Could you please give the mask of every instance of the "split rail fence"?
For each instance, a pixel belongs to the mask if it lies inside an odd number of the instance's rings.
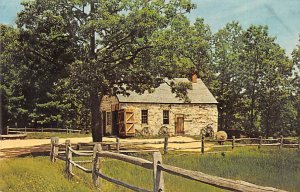
[[[283,192],[283,190],[276,189],[276,188],[259,186],[254,184],[243,181],[223,178],[206,174],[201,172],[189,170],[169,165],[163,164],[161,152],[157,151],[153,153],[153,162],[140,158],[118,153],[120,142],[109,143],[95,143],[93,147],[93,151],[76,150],[72,148],[70,140],[66,140],[65,144],[59,144],[59,139],[57,138],[51,138],[50,160],[54,162],[58,159],[65,161],[65,172],[67,178],[71,179],[73,175],[73,166],[87,173],[91,174],[93,183],[97,188],[101,189],[101,182],[100,178],[112,183],[125,187],[134,191],[145,192],[164,192],[164,172],[170,174],[210,185],[218,188],[232,191],[255,192]],[[109,158],[129,163],[143,168],[152,170],[153,182],[153,189],[151,190],[132,185],[105,175],[102,171],[103,164],[100,162],[104,158]],[[91,157],[91,160],[85,161],[75,161],[73,158],[73,154],[79,156],[86,156]],[[105,145],[107,149],[110,149],[106,146],[115,145],[115,152],[103,150]],[[82,166],[81,163],[92,163],[91,169]],[[63,146],[65,151],[59,151],[59,147]]]
[[[240,138],[236,139],[234,135],[231,139],[227,139],[225,143],[231,143],[229,144],[211,145],[212,143],[221,143],[225,141],[221,140],[217,140],[201,138],[201,140],[185,141],[169,141],[169,137],[165,137],[163,141],[156,141],[126,142],[122,142],[117,137],[115,142],[105,143],[101,143],[106,146],[107,146],[109,151],[111,148],[111,146],[116,146],[115,149],[118,153],[120,152],[124,153],[147,152],[152,152],[159,151],[159,149],[163,149],[164,155],[170,151],[176,151],[189,150],[198,151],[202,154],[207,153],[204,148],[231,148],[233,151],[236,147],[257,146],[259,150],[264,146],[274,146],[280,149],[285,148],[296,148],[300,149],[300,137],[296,138],[285,138],[282,136],[277,139],[267,139],[260,136],[259,138]],[[170,147],[169,143],[170,144],[195,144],[191,147],[186,147],[182,148],[178,147]],[[94,146],[95,143],[77,143],[77,151],[82,147],[90,146]],[[158,147],[154,148],[148,147],[144,147],[148,145],[153,145],[157,145],[161,144],[163,146],[160,148]],[[212,153],[224,152],[222,151],[218,151],[214,152],[207,152]],[[137,146],[142,146],[142,149],[141,149]],[[210,145],[207,145],[209,141]]]
[[[74,133],[79,133],[83,130],[77,129],[70,129],[54,128],[46,128],[42,127],[38,128],[32,128],[28,127],[20,128],[13,128],[7,127],[6,129],[7,135],[10,134],[18,134],[30,132],[57,132]]]
[[[300,137],[296,138],[285,138],[282,136],[279,137],[281,138],[275,139],[264,138],[261,136],[258,138],[240,138],[236,139],[234,135],[232,138],[233,139],[228,139],[225,141],[230,142],[231,142],[231,144],[219,145],[215,145],[211,146],[211,148],[215,148],[230,147],[233,149],[237,147],[253,146],[257,146],[258,148],[259,149],[263,147],[264,146],[276,146],[280,149],[285,148],[296,148],[300,149]],[[222,140],[205,140],[205,141],[214,142],[222,142]],[[247,142],[245,143],[240,143],[242,142]],[[204,149],[204,145],[202,146]],[[204,144],[204,140],[203,143]]]

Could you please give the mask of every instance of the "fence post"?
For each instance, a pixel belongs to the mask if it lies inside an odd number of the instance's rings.
[[[59,143],[59,138],[57,137],[51,137],[51,143],[50,156],[50,160],[51,162],[55,162],[56,161],[56,157],[58,154],[59,147],[57,146]]]
[[[166,135],[164,139],[164,154],[167,154],[168,150],[168,136]]]
[[[100,152],[102,149],[101,144],[95,144],[93,150],[93,159],[92,176],[94,186],[99,187],[100,185],[99,178],[97,174],[96,174],[97,172],[101,173],[101,167],[100,160],[98,152]]]
[[[163,173],[158,167],[159,164],[162,164],[162,156],[160,152],[154,152],[153,155],[153,177],[154,185],[153,192],[163,192],[164,190],[164,184]]]
[[[50,156],[49,154],[50,158],[50,161],[53,162],[54,162],[54,137],[51,137],[51,141],[50,139],[51,143],[50,148]]]
[[[298,149],[300,149],[300,135],[298,138]]]
[[[43,134],[43,127],[41,129]]]
[[[66,174],[68,179],[71,179],[72,169],[72,164],[70,162],[72,159],[72,153],[69,149],[70,146],[71,148],[71,145],[70,140],[66,140],[65,142],[66,158]]]
[[[7,136],[9,133],[9,126],[7,126],[6,133]]]
[[[201,154],[204,154],[204,146],[205,148],[204,143],[204,135],[202,135],[201,140]]]
[[[284,139],[283,141],[283,135],[281,135],[280,138],[280,144],[279,148],[282,149],[283,147],[283,143]]]
[[[117,153],[120,153],[120,140],[117,136],[116,138],[116,149]]]
[[[79,142],[76,146],[76,150],[80,150],[81,143],[80,145]]]
[[[27,131],[27,129],[25,125],[25,134]]]
[[[259,136],[259,142],[258,149],[261,149],[262,145],[262,136]]]
[[[236,148],[235,147],[235,136],[232,136],[232,149]]]

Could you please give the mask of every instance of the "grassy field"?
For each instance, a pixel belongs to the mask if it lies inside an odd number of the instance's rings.
[[[71,133],[65,134],[67,133],[53,132],[27,132],[27,136],[26,139],[48,139],[52,137],[67,138],[84,137],[91,137],[91,134],[85,134],[75,133]]]
[[[202,156],[198,154],[186,153],[171,153],[162,157],[164,163],[181,167],[223,177],[242,180],[265,186],[270,186],[296,192],[300,187],[300,151],[295,149],[287,149],[281,150],[269,148],[258,149],[250,147],[248,148],[237,148],[234,152],[223,155],[219,154],[209,154]],[[74,169],[75,177],[70,181],[64,178],[63,173],[64,162],[59,161],[53,164],[49,162],[49,157],[28,157],[15,159],[6,160],[0,161],[0,191],[83,191],[97,191],[92,185],[91,174],[86,174],[77,169]],[[144,188],[152,189],[152,172],[133,165],[110,159],[104,159],[103,164],[103,172],[110,176]],[[165,185],[166,191],[178,192],[185,191],[189,191],[193,192],[200,191],[223,191],[214,187],[177,177],[165,173]],[[104,192],[115,191],[130,191],[103,180],[101,185]],[[141,157],[151,160],[151,155],[144,155]],[[92,165],[84,165],[88,168]]]

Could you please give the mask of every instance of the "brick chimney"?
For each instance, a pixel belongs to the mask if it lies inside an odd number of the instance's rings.
[[[198,78],[196,73],[194,73],[193,72],[192,77],[191,79],[192,83],[197,83],[197,78]]]

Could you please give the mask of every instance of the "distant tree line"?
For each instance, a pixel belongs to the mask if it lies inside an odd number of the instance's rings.
[[[191,24],[186,14],[196,6],[188,0],[184,1],[176,0],[146,2],[142,0],[127,1],[123,0],[110,1],[106,0],[95,1],[91,0],[36,0],[23,3],[24,9],[18,14],[17,27],[0,24],[1,102],[1,126],[62,127],[92,129],[94,142],[102,140],[102,123],[100,107],[100,100],[104,95],[122,94],[126,95],[129,89],[138,92],[151,91],[163,83],[165,78],[185,77],[194,72],[203,80],[219,101],[219,129],[239,129],[251,134],[258,133],[266,136],[287,135],[300,135],[300,39],[290,58],[280,45],[275,42],[276,38],[269,35],[267,26],[253,25],[244,30],[238,22],[231,22],[214,34],[201,17]],[[176,92],[177,96],[188,101],[184,89],[190,89],[189,85],[182,85],[183,89],[173,84],[172,90]]]

